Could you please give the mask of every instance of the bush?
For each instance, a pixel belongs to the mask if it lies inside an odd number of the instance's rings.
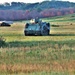
[[[6,46],[6,44],[5,40],[1,35],[0,40],[0,47],[2,47]]]
[[[50,25],[53,27],[59,27],[59,25]]]

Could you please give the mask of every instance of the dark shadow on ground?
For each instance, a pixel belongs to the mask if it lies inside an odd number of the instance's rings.
[[[75,34],[50,34],[48,35],[43,35],[46,36],[75,36]],[[30,34],[32,35],[26,35],[29,36],[43,36],[41,35],[34,35]]]
[[[75,34],[49,34],[49,36],[75,36]]]
[[[61,41],[53,41],[49,40],[51,41],[48,40],[46,41],[16,41],[8,42],[8,45],[6,46],[11,47],[31,47],[29,48],[39,46],[39,49],[42,45],[44,47],[45,46],[49,46],[50,48],[50,46],[54,47],[55,44],[62,45],[66,44],[67,45],[71,46],[75,46],[75,40],[71,40]]]

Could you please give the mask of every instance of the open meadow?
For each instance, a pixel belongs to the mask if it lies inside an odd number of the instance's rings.
[[[24,31],[25,23],[29,21],[16,21],[10,26],[12,27],[0,27],[0,38],[4,40],[4,42],[0,48],[0,75],[75,75],[75,14],[72,15],[60,16],[57,17],[47,18],[42,19],[42,20],[50,23],[51,24],[51,28],[50,35],[48,36],[24,36]]]

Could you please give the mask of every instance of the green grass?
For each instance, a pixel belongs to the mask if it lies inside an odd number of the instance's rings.
[[[27,74],[24,73],[16,74],[12,74],[11,75],[71,75],[67,72],[35,72],[33,73],[28,73],[30,74],[26,73]],[[6,75],[7,74],[2,74],[2,75]],[[8,74],[9,75],[11,74]]]
[[[44,21],[51,22],[71,22],[69,21],[74,22],[75,20],[75,14],[71,14],[64,16],[60,16],[48,18],[43,19]]]
[[[13,48],[15,47],[10,48],[6,48],[3,52],[3,49],[0,50],[0,64],[4,63],[5,64],[19,64],[17,63],[24,64],[29,64],[27,63],[34,64],[32,63],[37,64],[41,63],[41,64],[50,62],[51,60],[51,62],[56,61],[62,62],[61,61],[61,60],[66,61],[64,60],[69,61],[72,59],[73,61],[75,58],[75,53],[74,46],[75,44],[71,46],[69,46],[66,44],[61,45],[63,44],[52,44],[54,45],[48,44],[50,45],[46,44],[46,46],[44,45],[38,46],[41,44],[39,44],[36,46],[35,47],[32,43],[32,45],[29,46],[31,47],[21,47]]]
[[[51,26],[50,36],[24,36],[24,28],[25,22],[29,22],[30,21],[26,21],[14,22],[11,27],[0,27],[0,36],[2,36],[5,40],[5,45],[1,46],[0,49],[0,74],[3,75],[74,75],[75,73],[75,24],[74,20],[75,18],[75,14],[71,14],[73,15],[70,15],[58,17],[46,18],[42,20],[45,21],[50,22]]]

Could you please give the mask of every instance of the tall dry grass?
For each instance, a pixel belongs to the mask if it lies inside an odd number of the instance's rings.
[[[29,74],[28,75],[47,75],[46,73],[49,72],[48,73],[48,75],[70,75],[75,75],[75,22],[71,20],[70,19],[71,16],[67,16],[63,17],[47,19],[42,19],[44,20],[51,23],[51,28],[50,35],[48,36],[24,36],[24,22],[15,22],[12,26],[8,28],[4,27],[0,27],[0,36],[1,36],[6,39],[5,44],[6,42],[6,47],[5,45],[0,48],[0,75],[15,75],[17,74],[22,75],[19,73],[23,73],[23,75],[27,75],[28,72]],[[65,21],[65,19],[69,19],[69,20],[70,21]],[[62,19],[63,21],[63,22],[61,21]],[[44,73],[42,72],[46,72]],[[53,27],[54,26],[56,27]]]

